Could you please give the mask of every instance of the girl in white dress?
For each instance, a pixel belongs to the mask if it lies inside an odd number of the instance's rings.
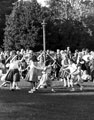
[[[26,77],[26,81],[30,82],[31,84],[31,90],[27,92],[31,93],[34,92],[36,88],[36,84],[38,81],[38,76],[41,76],[43,68],[42,66],[40,67],[38,67],[38,62],[37,61],[32,59],[33,60],[30,60],[28,73],[27,73]]]
[[[70,79],[72,73],[74,73],[76,71],[77,67],[75,63],[73,63],[73,61],[69,59],[68,61],[69,63],[67,68],[65,68],[65,72],[67,72],[67,78],[66,76],[67,80],[66,78],[66,83],[68,86],[69,87],[73,87],[73,81],[74,80]]]

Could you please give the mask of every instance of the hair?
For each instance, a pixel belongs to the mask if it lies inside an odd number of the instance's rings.
[[[32,61],[34,62],[38,62],[37,58],[34,54],[31,58]]]
[[[12,54],[16,55],[16,51],[14,50],[13,49]]]

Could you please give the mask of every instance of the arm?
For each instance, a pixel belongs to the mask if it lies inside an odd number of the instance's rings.
[[[15,55],[10,62],[10,63],[14,62],[12,61],[18,56],[16,55]]]
[[[34,65],[34,68],[41,70],[43,70],[43,67],[38,67]]]

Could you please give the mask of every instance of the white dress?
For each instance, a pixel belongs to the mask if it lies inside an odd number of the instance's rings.
[[[41,72],[42,70],[37,69],[37,63],[32,61],[31,59],[29,66],[30,68],[26,76],[26,81],[33,82],[37,82],[38,80],[38,76],[41,76],[42,73]]]

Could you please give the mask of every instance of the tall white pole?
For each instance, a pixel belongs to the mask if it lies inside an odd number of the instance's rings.
[[[46,24],[44,19],[42,24],[43,28],[43,45],[44,57],[44,64],[45,66],[46,56],[46,37],[45,30]]]

